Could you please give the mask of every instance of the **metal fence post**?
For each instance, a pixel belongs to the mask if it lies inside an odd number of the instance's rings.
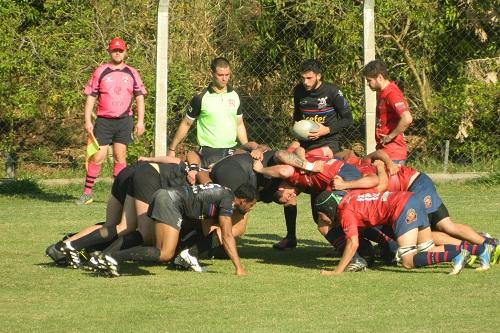
[[[375,27],[374,0],[364,0],[363,19],[364,41],[363,43],[364,57],[364,62],[365,66],[369,62],[375,59]],[[376,146],[375,139],[376,113],[376,95],[365,83],[364,87],[365,103],[365,128],[366,140],[365,144],[366,154],[373,152]]]
[[[160,0],[158,8],[157,37],[156,82],[156,94],[155,117],[155,131],[154,156],[165,156],[167,149],[167,116],[168,72],[168,16],[169,0]]]

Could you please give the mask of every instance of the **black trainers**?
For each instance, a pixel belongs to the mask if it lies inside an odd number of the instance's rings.
[[[66,254],[58,249],[57,244],[58,243],[54,244],[53,244],[46,248],[45,253],[45,255],[53,260],[55,264],[59,265],[60,266],[66,266],[67,264],[67,259]]]
[[[71,267],[76,269],[81,267],[82,266],[82,262],[80,258],[80,253],[76,250],[72,248],[69,248],[67,244],[63,243],[59,250],[65,254],[67,260],[68,266],[72,266]]]
[[[297,244],[297,240],[295,239],[290,239],[285,237],[280,241],[274,244],[273,243],[273,248],[277,250],[283,250],[296,248]]]

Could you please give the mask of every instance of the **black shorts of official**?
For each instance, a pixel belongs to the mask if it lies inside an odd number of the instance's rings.
[[[117,176],[114,180],[112,185],[111,194],[123,205],[127,194],[127,190],[131,182],[132,182],[133,176],[139,164],[133,164],[135,165],[130,165],[123,169]]]
[[[167,189],[160,189],[154,193],[148,209],[147,215],[158,223],[163,223],[171,226],[177,230],[180,230],[182,225],[183,220],[182,215],[180,208],[181,204],[179,200],[176,200],[174,191]]]
[[[149,203],[154,193],[161,188],[161,180],[159,171],[151,163],[147,163],[139,166],[133,176],[130,185],[127,190],[127,194],[132,197],[145,203]]]
[[[121,118],[106,118],[98,117],[95,123],[93,132],[96,139],[100,146],[109,145],[113,143],[121,143],[127,145],[133,141],[132,134],[134,126],[134,120],[132,116],[128,116]]]
[[[198,154],[201,160],[201,168],[207,169],[211,168],[214,164],[225,157],[233,155],[235,147],[229,148],[214,148],[206,146],[203,146],[199,148]]]

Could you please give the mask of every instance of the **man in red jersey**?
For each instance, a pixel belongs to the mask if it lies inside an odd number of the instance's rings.
[[[87,95],[84,114],[86,132],[91,136],[95,137],[100,147],[99,151],[93,155],[88,165],[83,195],[75,202],[80,205],[89,204],[93,201],[92,196],[92,189],[106,156],[108,145],[113,144],[114,163],[113,176],[117,176],[121,170],[126,167],[126,148],[132,141],[132,130],[136,136],[141,136],[144,132],[144,97],[147,93],[140,76],[136,69],[124,63],[127,47],[125,42],[119,38],[114,38],[109,42],[108,51],[110,58],[110,62],[99,66],[93,73],[83,92]],[[132,105],[132,98],[135,98],[137,110],[137,122],[134,130],[134,123]],[[91,117],[96,100],[97,104],[96,112],[97,118],[93,125]]]
[[[342,197],[333,192],[322,192],[316,199],[316,207],[319,217],[319,223],[333,227],[340,224],[345,234],[346,243],[341,260],[334,271],[322,270],[322,275],[336,275],[342,273],[348,265],[359,246],[359,228],[373,227],[388,224],[392,226],[399,247],[397,253],[402,265],[407,269],[432,265],[443,262],[453,262],[454,268],[450,274],[454,275],[459,273],[470,255],[469,251],[462,246],[448,245],[434,246],[432,239],[431,232],[424,206],[414,194],[409,192],[376,192],[372,190],[352,190]],[[486,245],[480,245],[479,252],[488,256]]]
[[[376,148],[384,150],[395,163],[403,165],[407,157],[407,147],[404,136],[404,132],[412,122],[412,117],[405,99],[401,91],[395,83],[389,80],[386,64],[379,60],[373,60],[364,67],[363,74],[371,90],[377,92],[377,100],[376,117],[377,121],[375,135],[377,144]]]

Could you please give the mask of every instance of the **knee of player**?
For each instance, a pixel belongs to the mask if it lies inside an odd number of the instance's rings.
[[[402,266],[406,269],[412,269],[415,267],[413,261],[413,257],[415,256],[414,252],[413,254],[409,254],[403,257],[402,256],[401,262]]]

